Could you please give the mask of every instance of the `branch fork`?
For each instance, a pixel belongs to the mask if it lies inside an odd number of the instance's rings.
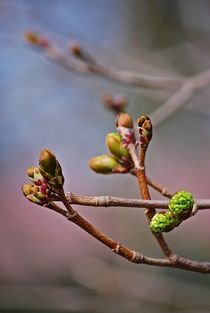
[[[160,247],[164,255],[164,259],[151,258],[128,248],[104,234],[83,218],[77,211],[73,209],[72,204],[90,205],[99,206],[114,206],[118,205],[136,207],[144,207],[145,213],[149,223],[151,222],[156,215],[156,209],[162,207],[167,210],[170,206],[171,202],[160,202],[151,200],[148,185],[159,191],[163,195],[173,200],[172,195],[168,190],[150,179],[146,175],[145,160],[146,154],[152,135],[152,128],[165,119],[190,99],[196,91],[210,83],[210,69],[188,78],[158,77],[118,70],[100,65],[87,53],[78,45],[69,47],[73,57],[70,57],[53,45],[45,38],[35,33],[31,32],[24,35],[27,41],[41,50],[47,58],[69,70],[84,74],[93,74],[108,78],[122,83],[145,88],[167,90],[172,90],[176,91],[167,101],[154,112],[150,115],[153,122],[153,127],[150,119],[146,116],[142,116],[138,119],[137,123],[139,135],[140,149],[139,156],[137,154],[137,148],[136,141],[133,129],[133,122],[130,116],[125,113],[121,113],[117,118],[116,124],[118,132],[122,138],[124,147],[128,150],[132,162],[125,156],[126,152],[121,149],[121,146],[115,143],[114,152],[121,154],[110,156],[104,155],[94,160],[93,167],[100,172],[104,174],[119,173],[130,173],[137,177],[137,179],[142,200],[128,199],[121,199],[108,196],[94,197],[84,197],[69,193],[66,196],[63,189],[64,179],[61,167],[54,154],[47,150],[42,150],[39,161],[39,168],[30,169],[30,175],[28,175],[33,184],[25,184],[22,188],[23,193],[28,200],[36,204],[53,210],[62,215],[70,221],[76,224],[92,236],[108,247],[115,253],[134,263],[176,268],[203,273],[210,273],[210,262],[198,262],[184,258],[175,254],[168,245],[161,232],[159,233],[152,232]],[[210,200],[197,200],[192,207],[191,216],[195,215],[198,209],[210,208]],[[55,201],[63,202],[65,209],[61,208]]]

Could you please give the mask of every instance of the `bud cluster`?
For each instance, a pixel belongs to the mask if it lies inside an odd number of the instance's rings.
[[[112,155],[106,155],[106,154],[99,156],[94,157],[89,160],[89,165],[91,169],[97,173],[106,174],[119,173],[123,173],[121,174],[127,173],[132,167],[133,169],[133,163],[130,157],[128,150],[124,147],[121,135],[117,133],[111,132],[113,133],[108,133],[106,137],[106,144],[108,149],[111,154]]]
[[[128,144],[135,140],[133,129],[133,123],[131,117],[126,113],[120,113],[117,118],[116,122],[117,132],[108,133],[106,137],[106,145],[111,155],[107,155],[105,154],[100,156],[94,157],[89,160],[89,165],[91,169],[97,173],[105,174],[120,173],[128,173],[134,166],[133,162],[130,156],[128,149]]]
[[[133,162],[131,158],[128,150],[128,146],[130,143],[135,141],[134,133],[133,128],[133,123],[131,117],[126,113],[120,113],[117,118],[116,122],[117,132],[108,133],[106,137],[106,144],[109,151],[112,155],[103,155],[91,158],[89,161],[89,165],[91,169],[97,173],[105,174],[120,173],[128,173],[134,166]]]
[[[29,179],[31,180],[32,184],[23,184],[22,189],[23,193],[28,200],[34,203],[39,205],[43,205],[47,203],[49,199],[48,200],[49,191],[49,187],[46,180],[45,179],[40,172],[39,168],[32,166],[27,169],[27,174]]]
[[[162,212],[156,213],[153,217],[150,222],[150,226],[151,230],[155,233],[165,232],[169,232],[170,231],[179,225],[185,219],[190,217],[194,203],[194,199],[192,195],[188,192],[184,191],[180,191],[180,192],[175,193],[169,202],[169,212]]]
[[[39,161],[39,167],[32,166],[27,169],[27,175],[30,180],[33,184],[25,184],[22,186],[22,190],[25,197],[30,201],[41,206],[46,205],[50,200],[52,192],[56,193],[56,190],[63,188],[64,180],[61,167],[55,156],[51,151],[47,150],[43,150],[40,154]]]

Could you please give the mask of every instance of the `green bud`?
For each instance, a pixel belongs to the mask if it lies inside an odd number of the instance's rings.
[[[36,167],[34,166],[30,166],[27,170],[27,175],[29,179],[33,181],[34,179],[34,171]]]
[[[106,137],[106,144],[110,152],[115,156],[121,159],[122,157],[127,158],[129,158],[129,153],[127,149],[123,146],[122,138],[120,134],[116,133],[112,132],[114,133],[108,133]]]
[[[26,198],[30,201],[38,205],[44,206],[43,205],[47,202],[43,200],[38,198],[37,196],[33,194],[29,194]]]
[[[31,193],[35,193],[34,194],[39,192],[40,188],[38,186],[34,185],[32,185],[31,189]]]
[[[111,174],[114,168],[119,164],[116,158],[112,157],[113,156],[105,155],[105,154],[103,155],[94,157],[90,159],[88,163],[89,163],[90,168],[97,173],[106,174]]]
[[[27,196],[33,193],[33,189],[32,191],[33,185],[29,184],[24,184],[22,187],[22,191],[25,196]]]
[[[193,206],[195,201],[191,193],[190,193],[186,191],[181,191],[176,193],[175,193],[169,202],[169,208],[170,210],[173,214],[174,215],[183,220],[189,218],[191,214]]]
[[[36,204],[40,205],[44,205],[47,201],[47,196],[41,192],[40,193],[40,188],[37,186],[29,184],[24,184],[22,187],[22,191],[25,197],[30,201]]]
[[[57,165],[57,161],[55,155],[50,151],[46,149],[41,151],[39,159],[39,165],[41,172],[48,173],[46,174],[51,175],[52,179],[55,175],[55,173]]]
[[[150,225],[149,225],[151,229],[154,233],[169,232],[170,231],[180,224],[180,220],[176,217],[170,212],[166,212],[162,211],[164,212],[159,212],[154,215],[150,222]]]
[[[60,188],[64,183],[64,178],[62,174],[62,169],[54,154],[50,151],[46,149],[41,151],[39,159],[39,169],[42,175],[47,181],[47,183],[51,186],[58,188]]]

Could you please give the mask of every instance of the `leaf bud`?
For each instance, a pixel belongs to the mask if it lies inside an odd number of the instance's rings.
[[[155,214],[151,220],[149,225],[151,229],[154,233],[168,232],[172,230],[177,226],[180,224],[180,220],[170,212],[167,212],[163,211]]]
[[[191,193],[190,193],[186,191],[178,191],[180,192],[176,192],[170,200],[169,203],[169,208],[170,210],[173,214],[174,215],[183,220],[189,218],[191,214],[192,210],[195,200]]]
[[[118,114],[118,115],[116,119],[116,127],[120,127],[131,128],[132,130],[133,126],[133,122],[132,119],[128,113],[122,113]]]
[[[152,130],[153,128],[152,123],[149,117],[147,116],[140,116],[137,121],[138,130],[140,137],[140,143],[143,144],[148,144],[152,137]]]
[[[28,167],[27,171],[27,175],[29,179],[33,181],[34,179],[34,171],[36,167],[35,166],[32,166]]]
[[[122,158],[123,157],[128,159],[129,158],[129,154],[128,150],[124,147],[121,135],[117,133],[111,132],[113,133],[108,133],[106,137],[106,144],[109,150],[112,154],[118,158]]]
[[[48,184],[54,187],[61,187],[64,183],[64,178],[62,174],[62,169],[54,154],[50,151],[46,149],[41,151],[39,159],[39,169],[44,178],[46,179]]]
[[[39,37],[37,33],[36,32],[28,31],[30,32],[26,32],[24,35],[26,41],[31,44],[35,45],[39,45]]]
[[[22,187],[22,191],[25,196],[29,196],[28,195],[33,193],[33,190],[32,192],[33,185],[29,184],[24,184]]]
[[[114,168],[118,165],[118,162],[116,158],[108,155],[103,155],[94,157],[90,159],[88,163],[89,163],[90,168],[97,173],[106,174],[110,174],[112,173]]]

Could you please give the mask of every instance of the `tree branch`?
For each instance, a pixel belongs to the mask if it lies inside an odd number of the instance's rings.
[[[151,199],[148,187],[147,182],[145,171],[145,158],[148,145],[149,144],[145,145],[139,144],[141,145],[140,150],[140,163],[139,161],[140,166],[141,167],[136,169],[137,177],[138,182],[141,195],[144,200],[151,200]],[[172,251],[165,240],[162,233],[157,234],[153,232],[153,235],[157,241],[162,251],[167,258],[171,258],[173,256],[173,252]],[[155,214],[156,212],[156,208],[152,207],[154,208],[152,209],[145,208],[145,213],[149,222],[150,222],[152,218]]]
[[[163,259],[153,258],[145,256],[141,253],[131,250],[125,246],[120,244],[120,243],[115,241],[101,232],[83,218],[72,208],[65,202],[65,206],[67,205],[67,211],[61,208],[53,202],[48,203],[48,208],[49,208],[64,216],[70,221],[74,223],[80,227],[112,250],[112,251],[131,262],[138,264],[143,264],[155,266],[167,267],[171,267],[191,271],[203,273],[210,273],[210,262],[199,262],[188,259],[174,255],[170,258]],[[74,215],[70,214],[69,215],[69,211],[74,212]]]
[[[195,75],[190,78],[186,79],[186,80],[181,88],[167,100],[158,108],[153,112],[150,115],[152,121],[154,126],[156,126],[162,122],[176,111],[190,100],[193,96],[196,91],[210,84],[210,69],[209,69]]]
[[[190,100],[196,91],[210,84],[210,69],[202,71],[202,72],[186,78],[177,78],[157,76],[153,75],[141,74],[134,72],[125,70],[121,70],[106,66],[100,65],[94,60],[94,58],[77,44],[75,53],[75,47],[71,48],[71,50],[73,57],[71,57],[55,46],[54,46],[45,40],[43,45],[43,38],[39,38],[36,33],[36,42],[31,41],[26,33],[26,40],[30,43],[39,47],[40,49],[48,59],[65,68],[80,74],[86,74],[97,75],[118,82],[128,85],[144,88],[177,91],[172,95],[166,101],[153,112],[150,115],[153,125],[156,126],[167,118]]]
[[[154,208],[161,209],[167,209],[168,207],[168,200],[151,200],[135,199],[131,199],[115,197],[107,195],[103,196],[82,196],[71,192],[67,192],[65,195],[69,203],[83,206],[102,207],[123,207],[142,208],[146,208],[150,209]],[[210,209],[210,199],[198,199],[195,203],[196,206],[198,210]],[[54,201],[60,201],[58,197],[54,197]]]
[[[157,191],[162,195],[165,197],[170,198],[172,198],[173,194],[168,191],[167,188],[166,188],[162,186],[158,183],[151,179],[147,176],[146,178],[147,182],[148,185]]]
[[[157,76],[153,76],[145,74],[141,74],[134,72],[126,70],[120,70],[112,67],[104,66],[98,64],[94,61],[89,63],[84,59],[78,59],[74,57],[70,57],[61,50],[54,46],[50,45],[41,48],[47,58],[57,64],[71,71],[76,72],[80,74],[86,74],[97,75],[106,78],[110,79],[113,81],[119,82],[125,84],[143,88],[147,88],[165,90],[176,90],[182,86],[185,80],[181,78],[177,78]],[[92,61],[93,59],[91,55]]]

